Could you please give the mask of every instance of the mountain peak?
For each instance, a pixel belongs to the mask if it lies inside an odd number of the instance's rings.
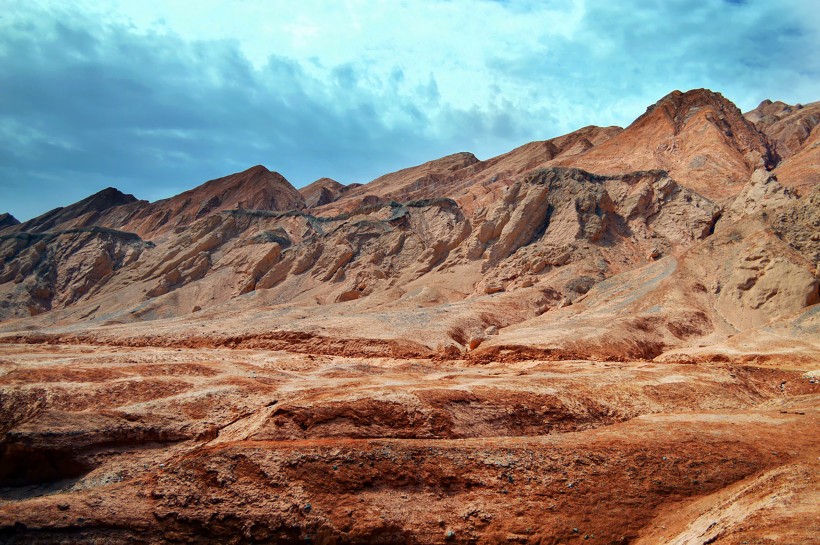
[[[137,202],[137,198],[130,194],[126,194],[113,187],[108,187],[70,205],[54,209],[28,221],[19,224],[15,229],[20,231],[43,232],[58,228],[83,225],[94,221],[103,213],[112,208]]]
[[[323,177],[300,189],[299,191],[305,199],[305,205],[309,208],[325,205],[337,200],[348,191],[358,186],[346,186],[333,179],[327,177]]]
[[[262,164],[253,166],[238,174],[257,174],[255,175],[269,174],[272,172]]]
[[[20,222],[14,216],[9,213],[2,213],[0,216],[0,230],[4,229],[11,226],[18,225]]]
[[[678,90],[673,91],[662,98],[653,105],[649,107],[644,115],[638,118],[637,123],[646,117],[651,117],[652,114],[661,112],[666,115],[678,125],[686,120],[688,115],[704,107],[710,107],[722,113],[729,112],[741,116],[741,112],[734,104],[719,93],[703,88],[683,92]]]
[[[742,113],[734,104],[719,93],[706,89],[695,89],[683,92],[676,90],[661,98],[622,132],[605,143],[575,156],[566,164],[602,174],[614,174],[637,170],[662,169],[683,185],[713,199],[722,199],[739,190],[756,168],[763,167],[770,170],[778,163],[779,156],[765,136]]]

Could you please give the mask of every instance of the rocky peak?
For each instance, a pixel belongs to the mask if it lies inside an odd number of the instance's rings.
[[[624,130],[605,142],[574,156],[559,160],[562,166],[575,166],[593,172],[612,175],[636,171],[660,169],[666,171],[683,185],[710,198],[723,199],[730,196],[746,183],[755,168],[773,169],[780,160],[778,153],[765,135],[743,116],[737,107],[718,93],[705,89],[697,89],[685,92],[675,91],[662,98]]]
[[[137,233],[144,237],[152,238],[173,228],[188,225],[197,220],[229,209],[247,209],[277,211],[296,210],[304,208],[304,200],[301,194],[279,173],[272,171],[261,165],[256,165],[244,171],[206,182],[192,189],[170,198],[146,205],[134,213],[123,218],[113,217],[105,225]]]
[[[328,204],[338,199],[349,187],[342,184],[330,178],[323,177],[300,189],[299,191],[305,199],[305,205],[309,208]]]
[[[685,124],[700,110],[709,110],[718,116],[710,119],[713,123],[720,125],[726,133],[739,124],[747,132],[753,130],[746,121],[739,109],[731,102],[718,93],[707,89],[696,89],[684,92],[676,90],[670,93],[648,108],[646,113],[637,119],[633,125],[637,125],[643,121],[648,121],[657,115],[662,115],[673,122],[676,134],[680,132]]]
[[[138,200],[131,194],[126,194],[113,187],[108,187],[77,203],[87,209],[101,211],[114,206],[118,206],[131,203]]]
[[[0,216],[0,230],[4,229],[11,226],[18,225],[20,222],[12,215],[8,213],[2,213]]]
[[[109,187],[68,206],[55,209],[33,219],[15,226],[15,231],[43,232],[55,229],[87,224],[93,221],[103,213],[112,208],[137,202],[136,198],[132,195],[123,193],[115,188]]]
[[[767,136],[774,145],[781,158],[785,160],[796,154],[811,140],[814,129],[820,122],[820,103],[816,102],[805,105],[798,104],[791,105],[778,101],[765,100],[758,107],[744,114],[745,118],[755,124],[756,128]],[[809,157],[806,162],[811,163],[812,161]]]
[[[804,107],[800,104],[794,105],[790,105],[780,101],[772,101],[766,98],[754,109],[744,114],[744,117],[760,127],[760,122],[764,126],[768,125]]]

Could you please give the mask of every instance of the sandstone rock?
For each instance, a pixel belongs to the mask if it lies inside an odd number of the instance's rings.
[[[361,184],[351,184],[346,186],[336,181],[329,178],[322,178],[298,190],[305,200],[305,206],[308,208],[318,207],[329,204],[337,200],[351,190],[361,186]]]
[[[570,542],[588,536],[591,541],[657,543],[665,540],[810,542],[815,536],[813,489],[815,438],[805,431],[816,409],[820,319],[820,187],[780,182],[771,142],[788,158],[777,167],[810,180],[816,133],[804,108],[764,103],[749,123],[721,96],[703,90],[668,95],[627,129],[590,127],[483,161],[461,153],[382,177],[362,187],[344,188],[326,178],[297,193],[282,178],[260,166],[158,203],[92,198],[43,216],[23,230],[13,224],[0,234],[0,537],[14,542],[419,542]],[[715,202],[691,189],[706,189]]]
[[[748,183],[733,200],[727,211],[729,218],[736,220],[744,216],[754,214],[761,211],[774,209],[791,203],[798,198],[795,191],[778,183],[777,178],[766,170],[756,170]]]
[[[734,105],[719,94],[703,89],[684,92],[674,91],[659,101],[621,133],[602,144],[557,163],[566,166],[572,166],[603,174],[615,174],[656,169],[663,169],[682,185],[714,200],[728,196],[747,181],[753,170],[759,167],[773,169],[779,159],[777,153],[764,136],[741,113]]]

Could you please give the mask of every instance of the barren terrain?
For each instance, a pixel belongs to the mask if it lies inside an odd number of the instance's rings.
[[[728,544],[813,543],[820,530],[820,445],[815,432],[820,414],[820,190],[817,155],[818,103],[803,106],[767,101],[745,115],[721,95],[702,90],[670,93],[626,129],[589,127],[482,161],[465,151],[348,187],[325,177],[297,192],[281,175],[260,166],[206,183],[171,199],[149,204],[111,188],[23,223],[0,217],[0,543],[353,543]]]

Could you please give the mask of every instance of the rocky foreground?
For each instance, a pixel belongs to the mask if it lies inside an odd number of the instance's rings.
[[[325,177],[300,191],[263,166],[212,181],[171,199],[150,203],[111,188],[23,223],[4,213],[0,223],[0,542],[19,543],[397,543],[812,543],[820,527],[820,441],[816,439],[820,393],[820,146],[820,103],[803,106],[766,101],[745,115],[719,94],[700,90],[667,95],[628,127],[590,127],[486,160],[460,153],[348,187]]]

